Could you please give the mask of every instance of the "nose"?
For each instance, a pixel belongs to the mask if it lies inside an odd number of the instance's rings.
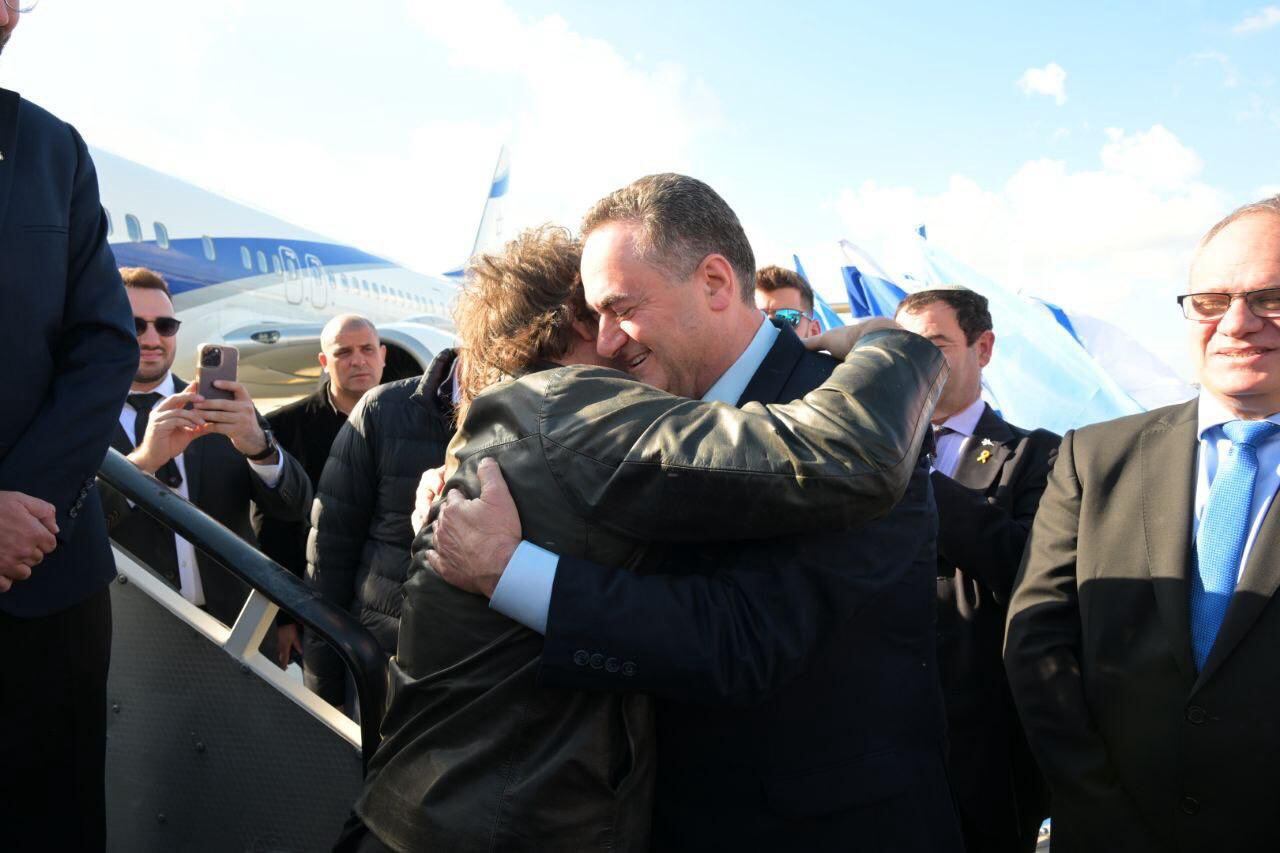
[[[138,344],[153,347],[158,347],[162,345],[162,339],[155,327],[155,323],[148,323],[145,330],[138,338]]]
[[[604,358],[614,358],[626,344],[629,338],[620,327],[615,318],[605,313],[601,313],[599,321],[599,328],[597,338],[597,353]]]
[[[1226,313],[1219,319],[1216,331],[1233,338],[1239,338],[1262,329],[1263,321],[1252,312],[1244,298],[1233,299]]]

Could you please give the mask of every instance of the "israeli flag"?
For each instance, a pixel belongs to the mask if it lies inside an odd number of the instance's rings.
[[[798,256],[793,253],[793,262],[796,273],[809,284],[813,291],[814,305],[814,312],[818,319],[822,330],[824,331],[844,326],[844,322],[825,300],[813,289],[811,281],[807,275]]]

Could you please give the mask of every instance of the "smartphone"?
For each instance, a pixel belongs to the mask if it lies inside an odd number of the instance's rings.
[[[207,344],[200,344],[198,354],[197,392],[206,399],[230,400],[235,398],[232,392],[214,387],[213,382],[217,380],[237,381],[238,351],[234,346]]]

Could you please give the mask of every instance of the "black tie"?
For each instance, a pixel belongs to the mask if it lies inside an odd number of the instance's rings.
[[[137,416],[135,422],[134,435],[135,447],[140,446],[145,435],[151,411],[158,402],[163,399],[163,395],[157,392],[128,394],[127,403],[136,410]],[[157,470],[156,475],[158,480],[175,489],[182,485],[182,477],[174,459],[170,459]]]

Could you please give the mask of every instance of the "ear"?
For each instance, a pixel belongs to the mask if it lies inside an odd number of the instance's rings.
[[[379,351],[381,359],[385,362],[387,352],[385,344],[379,344]]]
[[[320,365],[323,369],[327,370],[328,364],[328,357],[324,352],[320,352],[317,357]]]
[[[598,325],[589,323],[579,319],[575,319],[572,323],[572,329],[581,341],[593,343],[597,340]]]
[[[730,262],[722,255],[713,253],[704,258],[695,274],[696,282],[703,287],[708,299],[709,304],[713,311],[723,311],[740,300],[737,277]]]
[[[994,333],[990,329],[982,333],[976,343],[979,367],[986,367],[990,361],[992,356],[994,343]]]

